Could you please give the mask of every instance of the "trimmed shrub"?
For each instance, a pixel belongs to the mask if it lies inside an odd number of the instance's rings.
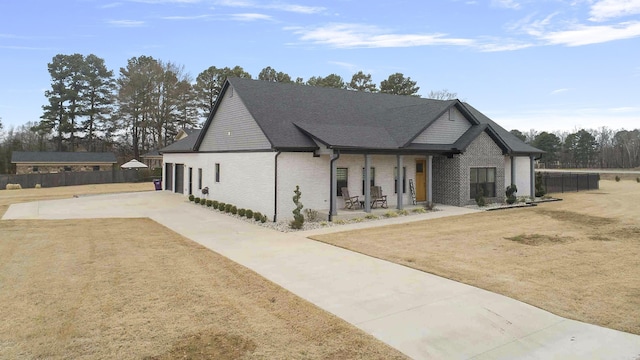
[[[486,205],[484,196],[484,192],[482,188],[481,186],[475,198],[476,203],[479,207],[483,207]]]
[[[215,200],[213,200],[213,205],[211,206],[215,209],[218,209],[219,203],[219,201]]]
[[[224,210],[227,214],[228,213],[230,212],[233,205],[231,204],[225,204]]]
[[[198,197],[197,196],[194,200],[195,205],[196,204],[199,204],[201,199]]]
[[[290,224],[291,229],[302,229],[304,222],[304,217],[301,213],[302,207],[303,209],[303,204],[300,202],[301,194],[298,184],[294,191],[293,201],[296,206],[296,208],[292,211],[294,216],[294,220]]]
[[[393,218],[398,217],[398,213],[397,213],[394,211],[393,211],[390,210],[383,214],[384,217],[389,218]]]
[[[251,219],[253,218],[253,211],[249,209],[247,209],[245,213],[246,218]]]
[[[202,206],[206,206],[207,199],[203,198],[201,198],[200,203]]]
[[[317,222],[320,220],[320,216],[317,210],[309,209],[305,209],[304,214],[305,212],[305,215],[306,221],[311,222]]]
[[[206,200],[206,206],[208,207],[212,207],[213,203],[213,201],[211,200]]]
[[[254,213],[253,217],[255,221],[259,221],[261,219],[262,215],[260,212],[254,212]]]
[[[637,177],[636,179],[637,183],[640,183],[640,177]]]
[[[615,177],[615,181],[618,182],[621,180],[620,176],[616,175]]]
[[[267,221],[267,217],[266,215],[262,215],[261,220],[260,218],[261,223],[265,223]]]
[[[237,214],[237,210],[238,210],[236,206],[234,206],[236,205],[232,206],[230,210],[231,214],[235,215]]]
[[[542,197],[546,194],[546,190],[544,187],[542,174],[541,172],[537,172],[535,176],[535,197]]]
[[[247,209],[241,208],[237,210],[237,214],[242,217],[244,217],[246,212],[246,210]]]
[[[517,192],[517,188],[515,184],[512,184],[506,188],[506,200],[507,204],[514,204],[517,200],[517,198],[515,194]]]
[[[219,202],[218,206],[218,210],[223,211],[224,211],[226,204],[223,202]]]
[[[189,200],[189,201],[193,202],[195,198],[195,197],[192,193],[191,196],[190,194],[188,198]]]

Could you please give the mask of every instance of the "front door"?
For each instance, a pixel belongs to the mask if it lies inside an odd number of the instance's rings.
[[[426,171],[426,159],[420,159],[416,161],[416,201],[420,202],[421,201],[426,201],[426,178],[427,180]]]
[[[192,186],[193,180],[193,170],[190,166],[188,172],[188,179],[189,183],[188,188],[188,193],[189,195],[193,194],[193,184]]]

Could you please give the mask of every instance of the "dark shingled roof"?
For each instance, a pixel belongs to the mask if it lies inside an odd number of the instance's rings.
[[[156,157],[161,156],[158,149],[154,149],[140,156],[143,158],[148,157]]]
[[[510,150],[510,152],[517,154],[540,154],[545,152],[525,143],[514,135],[497,124],[472,106],[466,103],[464,104],[478,120],[482,123],[489,125]]]
[[[192,152],[195,144],[202,129],[190,129],[188,136],[165,147],[159,150],[160,154],[167,152]]]
[[[33,152],[13,151],[11,162],[14,163],[93,163],[116,163],[117,161],[115,155],[110,152]]]
[[[317,148],[315,140],[331,148],[349,150],[368,150],[458,152],[463,151],[482,131],[487,131],[502,148],[505,153],[541,153],[541,151],[524,143],[469,105],[456,100],[437,100],[377,93],[360,92],[330,88],[296,85],[230,77],[223,88],[221,96],[232,87],[275,149],[280,150],[287,149],[312,150]],[[424,130],[453,106],[463,113],[472,124],[471,129],[454,144],[420,145],[410,143]],[[206,123],[194,148],[197,149],[217,110],[217,105]]]

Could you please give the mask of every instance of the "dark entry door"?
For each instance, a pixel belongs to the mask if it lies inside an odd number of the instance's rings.
[[[175,182],[175,192],[178,193],[184,193],[184,165],[182,164],[176,164],[175,167],[176,167]]]
[[[189,167],[188,172],[188,195],[191,195],[193,192],[193,168]]]
[[[165,166],[165,190],[173,190],[173,164],[171,163],[166,163]]]
[[[426,160],[421,159],[417,159],[416,162],[416,201],[426,201],[426,181],[427,177],[426,170]]]

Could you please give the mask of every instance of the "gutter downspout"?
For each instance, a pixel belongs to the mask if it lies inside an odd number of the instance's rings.
[[[330,162],[330,209],[328,217],[328,221],[331,222],[334,214],[336,211],[336,192],[335,185],[336,181],[334,181],[336,176],[335,166],[335,162],[340,158],[340,154],[338,150],[333,155]]]
[[[511,154],[511,184],[509,185],[515,185],[516,183],[516,159],[515,155]]]
[[[274,159],[275,163],[274,169],[275,173],[274,180],[274,211],[273,222],[275,223],[277,220],[277,216],[278,194],[278,158],[282,151],[278,151],[276,154]]]

